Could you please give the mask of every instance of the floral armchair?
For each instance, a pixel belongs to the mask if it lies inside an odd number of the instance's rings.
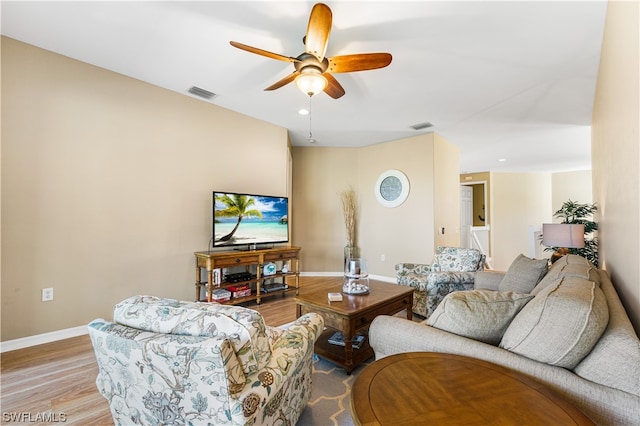
[[[475,276],[475,272],[483,270],[486,257],[478,250],[470,248],[444,247],[438,246],[434,258],[431,264],[400,263],[395,266],[398,284],[414,287],[413,312],[424,317],[429,317],[446,295],[454,291],[473,289]]]
[[[310,397],[313,347],[324,326],[322,317],[312,313],[303,316],[294,322],[278,328],[266,326],[262,317],[257,311],[246,308],[212,303],[185,302],[148,296],[135,296],[117,304],[114,310],[114,322],[98,319],[89,324],[89,332],[96,355],[99,371],[96,383],[100,393],[108,400],[115,425],[144,424],[205,424],[254,425],[295,424]]]

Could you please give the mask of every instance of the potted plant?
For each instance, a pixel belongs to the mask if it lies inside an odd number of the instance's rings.
[[[590,261],[594,266],[598,267],[598,240],[594,232],[598,230],[598,224],[593,219],[593,215],[598,209],[596,203],[587,204],[583,204],[569,200],[562,204],[562,207],[552,215],[557,219],[561,219],[563,224],[583,224],[584,228],[585,244],[584,248],[569,248],[569,253],[578,255],[583,257]],[[557,251],[559,247],[547,247],[545,251]]]

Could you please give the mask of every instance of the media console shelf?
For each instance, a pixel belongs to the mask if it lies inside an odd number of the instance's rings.
[[[236,304],[254,300],[259,304],[262,298],[268,295],[279,294],[295,289],[296,295],[298,295],[299,285],[299,257],[300,247],[279,247],[267,249],[261,249],[246,251],[227,251],[195,252],[196,264],[196,301],[202,301],[213,302],[213,291],[217,289],[227,289],[234,286],[250,285],[251,295],[229,299],[220,303]],[[278,291],[263,292],[263,286],[268,279],[274,283],[279,283],[288,287]],[[225,281],[225,276],[232,272],[239,278],[237,269],[243,269],[247,276],[231,282]],[[275,273],[264,275],[264,266],[271,263],[276,263]],[[214,279],[214,274],[215,270],[219,271],[219,284]],[[202,281],[202,268],[206,270],[206,281]],[[284,264],[289,268],[287,272],[282,271]],[[202,289],[205,289],[206,297],[202,297]]]

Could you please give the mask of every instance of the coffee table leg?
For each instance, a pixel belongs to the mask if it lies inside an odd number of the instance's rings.
[[[350,375],[353,369],[353,336],[348,336],[344,332],[345,354],[345,368],[347,375]]]

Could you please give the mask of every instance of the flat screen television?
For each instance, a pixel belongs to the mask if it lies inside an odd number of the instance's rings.
[[[256,245],[283,243],[289,242],[288,209],[288,198],[284,197],[267,196],[250,194],[222,192],[213,191],[213,205],[213,247],[220,247],[248,245],[247,249],[256,248]]]

